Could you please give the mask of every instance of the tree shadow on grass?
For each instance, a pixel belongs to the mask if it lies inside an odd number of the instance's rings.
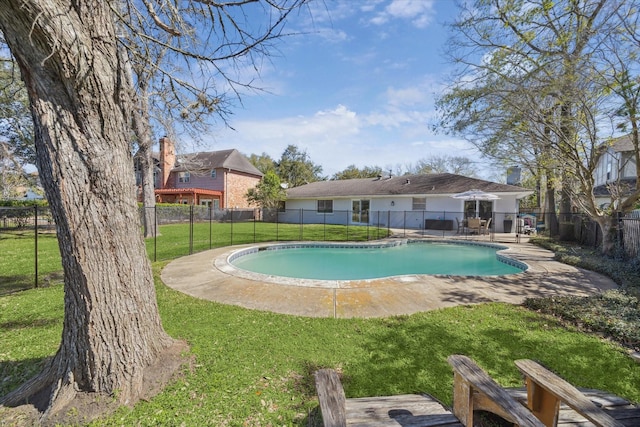
[[[0,276],[0,296],[8,295],[13,293],[36,288],[35,278],[33,274],[25,274],[27,275]],[[43,288],[62,283],[64,279],[63,271],[55,271],[53,272],[39,275],[37,286],[39,288]]]
[[[59,325],[61,321],[59,318],[55,318],[51,318],[29,319],[23,319],[0,323],[0,331],[6,331],[18,329],[34,328],[39,327],[48,327],[54,325]]]
[[[0,296],[5,295],[24,290],[30,289],[34,287],[35,283],[34,275],[32,274],[30,275],[20,275],[4,276],[0,275]]]
[[[453,374],[446,358],[452,354],[464,354],[472,358],[504,387],[522,387],[523,383],[521,376],[513,362],[518,359],[532,359],[537,360],[560,374],[565,373],[570,376],[569,381],[588,379],[597,383],[576,385],[607,390],[605,379],[593,374],[594,370],[622,373],[620,381],[630,381],[623,378],[629,370],[629,361],[622,357],[614,359],[598,353],[600,344],[596,338],[565,330],[553,319],[527,312],[519,313],[517,317],[525,320],[517,325],[510,324],[514,314],[487,311],[482,315],[474,314],[473,307],[459,307],[448,312],[446,316],[417,315],[396,317],[383,320],[389,327],[372,329],[363,344],[364,359],[351,363],[343,381],[347,397],[380,396],[408,393],[427,393],[449,406],[452,404],[453,386]],[[610,382],[608,386],[616,386],[615,382]],[[550,333],[540,333],[547,328]]]
[[[19,360],[0,361],[0,398],[1,398],[19,386],[34,376],[39,373],[49,357],[44,357],[40,358],[31,358]]]

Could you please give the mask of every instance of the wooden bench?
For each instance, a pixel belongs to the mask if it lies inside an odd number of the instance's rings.
[[[454,388],[453,407],[451,412],[434,398],[428,395],[415,394],[347,399],[337,371],[322,368],[315,373],[315,382],[325,427],[365,426],[442,427],[464,426],[472,427],[474,422],[474,411],[486,411],[497,414],[506,420],[522,427],[532,426],[536,427],[561,425],[572,426],[600,426],[605,427],[640,426],[640,409],[619,397],[595,390],[587,391],[588,397],[581,391],[535,362],[528,360],[519,360],[515,362],[525,377],[526,389],[503,389],[483,370],[468,357],[460,355],[452,355],[447,359],[454,372]],[[613,408],[606,411],[592,402],[597,400],[600,406]]]
[[[470,427],[474,426],[474,411],[486,411],[497,414],[506,420],[522,427],[541,427],[545,426],[531,412],[499,385],[483,370],[468,357],[460,355],[452,355],[447,359],[454,372],[454,383],[453,414],[461,421],[464,426]]]
[[[621,427],[633,425],[640,425],[640,408],[634,408],[629,405],[613,410],[608,413],[597,405],[578,389],[563,379],[532,360],[516,360],[515,364],[524,376],[527,393],[527,407],[548,427],[554,427],[558,425],[561,404],[565,404],[594,425],[600,427]],[[583,421],[577,418],[576,423]]]
[[[508,416],[522,427],[543,427],[542,423],[525,407],[513,398],[467,356],[453,355],[448,359],[454,370],[454,407],[453,414],[433,397],[426,395],[407,395],[346,399],[342,385],[336,370],[324,369],[315,372],[315,380],[320,406],[325,427],[365,426],[401,426],[405,427],[420,426],[438,427],[473,426],[473,410],[487,410]]]

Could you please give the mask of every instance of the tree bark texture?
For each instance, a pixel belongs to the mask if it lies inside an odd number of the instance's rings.
[[[118,60],[116,36],[109,1],[23,0],[4,2],[0,8],[0,27],[11,50],[18,62],[29,93],[36,134],[37,165],[56,224],[65,278],[65,315],[60,348],[41,373],[4,398],[0,403],[9,406],[29,401],[46,417],[59,411],[72,401],[78,392],[107,393],[123,404],[134,403],[143,391],[143,371],[175,342],[163,330],[158,311],[152,273],[140,231],[140,221],[137,211],[127,115],[129,89]]]
[[[137,107],[134,111],[132,120],[135,134],[137,138],[139,147],[138,154],[140,160],[141,170],[141,181],[143,200],[143,218],[144,238],[159,236],[155,212],[156,203],[155,198],[154,166],[152,154],[152,148],[153,144],[151,136],[150,121],[148,112],[149,108],[148,96],[146,92],[146,87],[140,87],[141,92],[137,98]]]

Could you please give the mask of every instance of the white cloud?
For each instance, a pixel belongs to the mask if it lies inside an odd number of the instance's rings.
[[[425,28],[431,23],[434,12],[435,14],[433,0],[392,0],[383,10],[369,21],[376,25],[384,25],[392,19],[398,19],[409,20],[416,28]]]

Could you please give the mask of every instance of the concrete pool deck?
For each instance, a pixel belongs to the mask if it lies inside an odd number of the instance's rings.
[[[354,317],[382,317],[412,313],[459,305],[475,304],[487,302],[501,302],[520,304],[528,297],[571,295],[576,296],[587,295],[618,287],[613,281],[599,274],[553,261],[553,253],[528,243],[499,243],[509,247],[503,254],[529,265],[529,270],[517,275],[477,277],[410,275],[389,278],[332,282],[317,286],[297,286],[294,279],[288,279],[284,285],[230,275],[215,266],[215,260],[241,248],[258,245],[241,245],[215,249],[180,258],[171,262],[162,270],[161,277],[166,286],[197,298],[253,309],[300,316],[349,318]]]

